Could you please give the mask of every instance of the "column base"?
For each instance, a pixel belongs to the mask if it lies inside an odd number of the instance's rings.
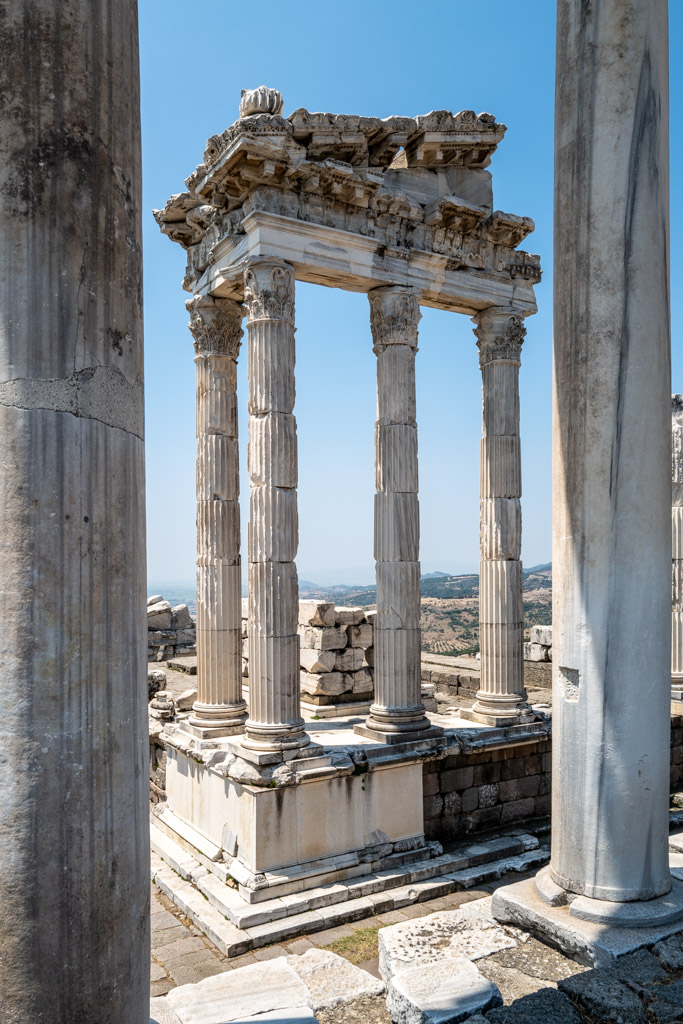
[[[183,730],[192,735],[202,739],[217,739],[224,736],[231,736],[244,732],[247,715],[246,703],[242,702],[232,705],[207,705],[195,701],[191,715],[183,724]]]
[[[502,727],[510,725],[526,724],[534,720],[535,716],[526,702],[526,692],[507,695],[495,694],[479,691],[476,696],[476,700],[471,709],[460,712],[460,717],[483,724],[495,727]]]
[[[577,896],[558,886],[552,879],[546,866],[533,878],[498,888],[492,897],[492,911],[496,920],[521,927],[560,949],[580,962],[597,967],[607,966],[619,957],[656,942],[683,929],[683,882],[673,879],[670,893],[648,900],[619,903]]]
[[[270,725],[246,720],[245,735],[240,745],[246,750],[267,755],[294,756],[298,750],[309,747],[311,743],[310,737],[305,731],[303,718],[293,722]]]
[[[443,729],[432,724],[425,714],[424,705],[406,709],[388,709],[373,704],[370,715],[366,722],[354,725],[354,733],[381,743],[394,744],[419,741],[436,738],[443,735]]]

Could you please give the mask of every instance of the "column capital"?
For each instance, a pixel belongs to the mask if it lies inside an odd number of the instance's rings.
[[[295,275],[291,265],[275,257],[259,257],[247,261],[244,270],[244,298],[248,323],[260,320],[274,320],[285,321],[294,327],[295,293]]]
[[[406,345],[417,350],[418,332],[418,324],[421,317],[419,303],[421,292],[417,289],[399,286],[390,286],[373,289],[368,294],[371,312],[371,327],[373,338],[373,350],[376,354],[386,346],[393,344]]]
[[[474,330],[480,355],[479,357],[480,367],[496,362],[510,362],[519,366],[521,362],[521,349],[526,332],[524,325],[524,316],[508,307],[490,307],[477,313],[471,319],[476,326]]]
[[[218,354],[227,355],[236,360],[243,334],[242,321],[244,310],[241,304],[230,299],[196,296],[186,302],[186,307],[190,315],[189,328],[194,340],[194,348],[197,355]]]

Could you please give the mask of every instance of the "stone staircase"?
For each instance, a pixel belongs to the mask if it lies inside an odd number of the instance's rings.
[[[363,876],[254,904],[248,904],[236,890],[225,884],[165,832],[151,823],[152,877],[161,890],[229,957],[303,934],[312,933],[462,890],[497,881],[506,874],[538,869],[549,860],[549,849],[537,836],[520,829],[472,843],[463,843],[441,856],[410,861],[410,855],[404,855],[396,866]]]

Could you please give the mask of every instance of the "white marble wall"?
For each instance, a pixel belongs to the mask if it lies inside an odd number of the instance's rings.
[[[683,699],[683,395],[675,394],[672,398],[672,583],[672,661],[671,665],[672,683],[672,696],[678,700]]]

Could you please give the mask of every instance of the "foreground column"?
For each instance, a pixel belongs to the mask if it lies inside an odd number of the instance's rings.
[[[377,356],[377,383],[375,545],[377,595],[377,616],[375,628],[375,701],[366,724],[356,730],[389,743],[430,736],[430,724],[421,700],[420,588],[417,429],[415,414],[415,355],[417,351],[419,312],[419,293],[410,288],[389,287],[375,289],[369,293],[374,351]]]
[[[672,574],[672,660],[671,664],[672,698],[679,701],[683,700],[683,395],[677,394],[672,396]]]
[[[523,679],[523,613],[521,547],[521,468],[519,426],[519,394],[518,379],[522,345],[525,334],[522,316],[504,308],[486,309],[475,316],[482,380],[483,415],[481,449],[480,505],[480,542],[481,552],[479,598],[481,666],[481,686],[469,717],[496,726],[515,724],[528,709]]]
[[[299,680],[298,581],[294,560],[298,546],[296,422],[293,413],[295,396],[294,275],[292,268],[279,259],[261,258],[249,260],[244,278],[249,348],[249,470],[251,490],[249,534],[249,635],[250,705],[244,746],[255,750],[278,751],[305,746],[309,741],[300,712]]]
[[[241,582],[240,536],[238,422],[236,386],[237,361],[242,333],[243,306],[229,299],[198,298],[189,303],[197,373],[197,696],[189,722],[189,730],[203,738],[212,738],[242,732],[247,715],[242,693]]]
[[[0,609],[3,678],[0,688],[0,902],[3,908],[0,962],[0,1016],[4,1024],[75,1024],[81,1022],[141,1024],[149,1020],[149,856],[146,682],[142,298],[137,10],[134,2],[119,0],[97,15],[90,0],[28,0],[2,6],[0,189],[3,241],[0,251]]]
[[[647,900],[669,891],[668,825],[670,654],[670,359],[668,269],[668,113],[666,0],[596,0],[590,8],[559,0],[557,36],[555,242],[553,641],[553,818],[551,876],[564,889],[608,901]]]

